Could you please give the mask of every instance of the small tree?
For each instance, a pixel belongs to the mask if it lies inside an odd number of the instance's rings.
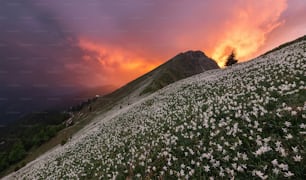
[[[235,52],[233,50],[232,53],[229,55],[225,64],[225,66],[230,66],[237,63],[238,61],[236,58]]]

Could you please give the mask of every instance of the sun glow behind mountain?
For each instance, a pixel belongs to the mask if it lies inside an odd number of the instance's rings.
[[[225,61],[227,57],[233,49],[236,52],[237,58],[243,61],[248,59],[259,54],[258,50],[266,43],[266,39],[273,30],[285,23],[285,21],[280,19],[281,13],[287,8],[287,4],[285,0],[281,0],[273,4],[272,5],[273,1],[264,1],[259,4],[254,1],[249,1],[245,7],[235,7],[233,11],[234,12],[232,16],[229,21],[224,24],[224,33],[215,36],[219,36],[219,40],[217,40],[217,43],[213,50],[212,57],[214,59],[218,62],[219,66],[223,66]]]
[[[248,60],[280,44],[306,34],[306,4],[305,0],[247,0],[209,0],[205,1],[199,0],[188,1],[184,0],[170,1],[159,0],[153,1],[134,0],[128,1],[98,1],[94,0],[86,1],[79,0],[62,2],[33,0],[29,1],[11,0],[13,1],[1,1],[0,12],[0,19],[2,35],[0,46],[0,58],[5,60],[0,61],[1,83],[8,87],[12,84],[23,84],[30,86],[34,84],[46,84],[55,88],[65,86],[89,88],[111,84],[116,86],[120,86],[145,73],[168,60],[179,53],[191,50],[200,50],[217,61],[218,65],[222,67],[228,55],[234,50],[239,62]],[[25,72],[32,72],[21,76]],[[17,63],[16,58],[21,60]]]
[[[285,20],[280,18],[282,13],[287,9],[287,0],[280,0],[276,3],[272,0],[266,0],[259,3],[257,1],[239,2],[232,4],[229,11],[219,13],[227,17],[217,22],[204,22],[193,29],[182,27],[182,30],[173,30],[173,34],[169,34],[169,39],[173,39],[172,42],[165,42],[165,35],[167,31],[163,32],[158,30],[153,31],[154,35],[160,42],[159,48],[164,44],[166,47],[158,52],[153,48],[150,49],[151,41],[145,42],[142,39],[140,43],[136,37],[136,45],[132,48],[126,49],[120,44],[112,43],[112,45],[100,43],[101,41],[83,37],[79,39],[79,46],[84,49],[96,54],[93,56],[86,55],[83,59],[94,60],[99,62],[106,75],[110,79],[121,84],[137,77],[152,69],[165,61],[175,54],[192,48],[201,50],[214,59],[220,67],[223,67],[228,55],[234,50],[239,61],[244,61],[254,57],[262,53],[262,48],[267,42],[268,37],[275,30],[285,24]],[[219,28],[214,31],[207,30],[208,25],[213,27],[215,25]],[[148,39],[148,32],[138,35],[144,39]],[[127,32],[128,37],[131,34],[135,36],[135,34]],[[124,36],[123,39],[132,39],[132,37],[128,38]],[[183,18],[181,23],[186,24]],[[190,23],[194,26],[193,22]]]

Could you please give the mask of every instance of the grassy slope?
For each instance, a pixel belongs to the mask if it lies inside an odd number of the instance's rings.
[[[282,178],[286,176],[302,179],[306,177],[306,142],[305,138],[306,100],[305,84],[306,80],[306,42],[302,40],[268,54],[251,62],[242,64],[220,71],[212,71],[192,77],[171,85],[154,94],[145,101],[110,121],[96,125],[97,129],[55,151],[49,158],[32,167],[25,172],[21,171],[21,177],[64,177],[69,178],[77,176],[87,178],[98,176],[109,178],[115,176],[120,179],[128,177],[156,178],[160,177],[172,179],[192,177],[203,178],[223,176],[227,177],[248,178]]]
[[[144,89],[141,94],[136,94],[138,95],[148,94],[152,93],[165,86],[176,81],[204,71],[209,69],[218,68],[217,64],[213,61],[209,59],[205,60],[202,59],[206,57],[201,54],[201,61],[196,58],[190,60],[190,58],[186,58],[187,54],[181,53],[155,69],[140,77],[117,90],[90,103],[85,105],[78,111],[74,113],[73,121],[74,125],[64,129],[58,133],[55,137],[48,141],[43,143],[41,146],[31,149],[24,159],[21,161],[12,165],[5,170],[0,173],[0,177],[8,174],[30,162],[54,147],[72,136],[91,122],[91,120],[95,117],[104,113],[110,110],[115,106],[121,103],[122,100],[131,94],[139,89]],[[91,110],[90,112],[87,105],[91,106]],[[189,54],[190,56],[191,50]]]

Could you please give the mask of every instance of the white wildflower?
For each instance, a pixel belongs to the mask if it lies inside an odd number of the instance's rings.
[[[281,146],[281,142],[279,141],[278,141],[275,143],[277,147],[280,147]]]
[[[278,163],[277,159],[275,159],[272,161],[270,162],[274,165],[272,166],[277,166],[278,164]]]
[[[290,177],[295,175],[291,172],[289,171],[284,173],[284,177]]]
[[[289,165],[285,164],[282,163],[278,165],[280,169],[281,168],[283,171],[287,171],[288,170],[288,166]]]
[[[292,139],[293,137],[290,133],[286,135],[285,138],[288,139]]]
[[[185,174],[183,169],[181,169],[180,172],[180,176],[184,176]]]
[[[306,124],[302,123],[301,125],[300,123],[300,128],[302,129],[306,129]]]
[[[256,156],[261,155],[271,150],[272,149],[268,146],[261,146],[255,153]]]
[[[273,168],[273,170],[272,170],[274,174],[278,175],[279,173],[279,169],[277,168]]]
[[[256,171],[256,170],[252,173],[254,174],[260,178],[260,179],[264,180],[268,178],[269,177],[262,172],[260,171]]]
[[[293,158],[295,162],[300,162],[302,159],[303,158],[299,155],[295,155]]]
[[[209,172],[210,170],[210,168],[207,164],[205,167],[204,165],[204,170],[205,172]]]
[[[285,125],[286,127],[290,127],[291,126],[291,122],[285,121]]]
[[[298,153],[298,147],[296,146],[297,147],[292,147],[292,149],[294,153]]]

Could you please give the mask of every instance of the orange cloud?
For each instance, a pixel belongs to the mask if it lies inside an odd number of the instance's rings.
[[[87,55],[83,56],[83,60],[88,63],[91,63],[87,61],[89,61],[98,63],[100,72],[95,72],[98,74],[103,75],[104,79],[99,79],[115,86],[121,86],[130,81],[142,75],[158,66],[162,62],[158,61],[153,61],[148,58],[141,57],[135,53],[122,48],[98,43],[89,40],[84,38],[80,38],[78,46],[89,53]]]
[[[258,51],[261,46],[263,46],[270,32],[285,22],[279,21],[281,13],[287,8],[287,0],[262,0],[260,1],[244,1],[245,4],[236,7],[232,7],[233,11],[232,16],[228,20],[223,27],[224,29],[223,33],[218,35],[218,40],[214,48],[212,49],[211,54],[212,58],[216,60],[221,67],[223,66],[229,53],[233,50],[235,50],[238,59],[243,61],[254,56]]]
[[[220,7],[219,1],[213,1],[211,8],[206,10],[211,14],[210,9],[216,9],[216,14],[213,14],[211,18],[207,18],[207,14],[202,10],[206,8],[206,3],[199,3],[199,6],[193,6],[190,12],[193,18],[188,18],[184,17],[182,11],[175,11],[180,13],[174,15],[172,21],[163,21],[157,20],[152,22],[152,27],[157,27],[161,30],[150,32],[143,32],[133,27],[150,27],[151,24],[132,23],[123,27],[132,29],[121,34],[112,35],[114,42],[105,40],[97,37],[93,40],[94,36],[90,38],[80,37],[78,45],[84,50],[89,52],[83,56],[84,63],[89,64],[94,64],[93,74],[99,74],[99,78],[96,78],[96,82],[111,84],[120,86],[151,70],[171,57],[178,53],[193,49],[199,49],[205,52],[209,56],[216,60],[219,66],[223,67],[228,55],[234,50],[239,61],[244,61],[259,55],[261,49],[265,44],[271,33],[285,22],[280,19],[281,14],[287,9],[287,0],[263,0],[259,1],[251,0],[246,1],[238,0],[233,3],[226,1],[224,7]],[[128,48],[124,48],[124,44],[128,44]],[[175,8],[181,9],[181,6]]]

